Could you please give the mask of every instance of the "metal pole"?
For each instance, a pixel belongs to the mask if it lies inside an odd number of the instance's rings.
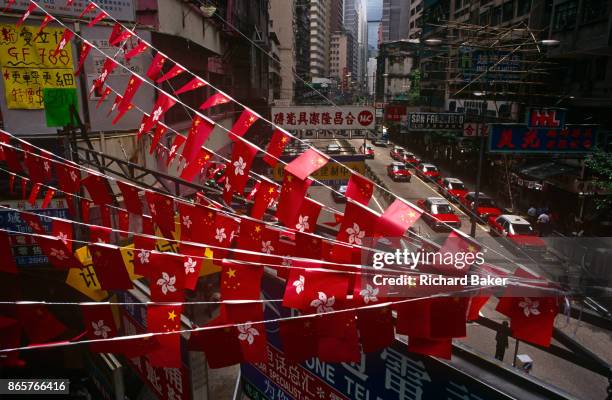
[[[477,222],[476,220],[480,189],[481,184],[482,166],[484,155],[485,138],[483,132],[478,132],[477,128],[477,132],[480,136],[480,145],[476,181],[474,202],[470,216],[471,220],[471,225],[470,236],[475,238],[476,234],[476,226]],[[482,109],[483,116],[482,119],[483,126],[486,125],[486,118],[487,102],[485,97]]]
[[[515,347],[513,361],[512,367],[516,367],[516,363],[519,347],[519,342],[521,342],[517,339],[515,339]]]

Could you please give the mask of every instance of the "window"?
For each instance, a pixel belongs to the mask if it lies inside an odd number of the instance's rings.
[[[566,30],[573,29],[575,25],[576,21],[577,11],[577,0],[570,0],[566,2],[559,4],[555,7],[554,13],[553,24],[553,30],[559,31],[560,30]]]
[[[609,0],[584,0],[583,5],[582,23],[586,23],[595,20],[606,17],[608,13],[608,6]]]

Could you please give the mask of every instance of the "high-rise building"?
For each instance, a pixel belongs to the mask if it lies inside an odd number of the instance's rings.
[[[344,32],[339,31],[333,33],[331,38],[330,57],[330,76],[336,78],[339,82],[344,83],[347,78],[347,73],[350,72],[348,62],[350,60],[349,51],[352,49],[351,36]]]
[[[409,38],[409,18],[411,5],[416,1],[414,0],[383,0],[383,6],[381,23],[382,29],[382,41],[384,42],[405,39]]]
[[[280,65],[280,92],[278,96],[274,95],[274,100],[280,99],[293,101],[295,80],[294,71],[296,68],[297,59],[296,54],[296,42],[294,26],[294,21],[296,18],[295,0],[270,0],[270,11],[271,29],[276,35],[276,37],[279,42],[277,49]]]
[[[330,48],[332,11],[331,13],[332,0],[309,0],[310,7],[309,11],[310,19],[310,70],[311,78],[325,78],[329,76],[329,52]]]
[[[340,31],[344,29],[343,16],[344,4],[345,0],[331,0],[330,32],[335,32]]]
[[[344,5],[344,24],[347,31],[352,37],[353,41],[352,62],[350,71],[354,80],[361,82],[365,79],[366,72],[367,52],[367,30],[368,24],[367,22],[365,0],[345,0]]]
[[[297,75],[295,86],[295,93],[294,98],[297,103],[302,102],[304,93],[307,89],[305,82],[311,81],[310,68],[310,26],[309,22],[310,18],[310,0],[295,0],[295,18],[294,22],[295,42],[294,54],[295,60],[295,72]]]
[[[409,6],[408,31],[408,38],[415,39],[420,37],[422,31],[423,25],[423,0],[411,0]]]

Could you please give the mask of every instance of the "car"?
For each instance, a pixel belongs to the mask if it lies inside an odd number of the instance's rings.
[[[427,163],[420,163],[416,169],[417,173],[422,177],[427,177],[435,180],[440,177],[440,173],[438,169],[435,165]]]
[[[394,181],[402,181],[411,182],[411,175],[412,175],[404,163],[400,162],[392,162],[387,168],[387,172],[390,178]]]
[[[373,145],[379,147],[386,147],[388,146],[388,142],[389,141],[377,138],[372,141],[372,143]]]
[[[390,151],[390,156],[393,160],[398,161],[402,161],[401,157],[404,150],[402,147],[398,146],[394,146]]]
[[[327,145],[326,152],[329,154],[337,154],[341,153],[341,147],[336,143],[331,143]]]
[[[461,222],[459,216],[454,211],[450,203],[445,199],[441,197],[430,197],[425,199],[417,201],[417,205],[422,208],[425,212],[422,216],[425,222],[434,230],[451,230],[451,228],[461,228]]]
[[[342,185],[337,188],[337,192],[335,191],[331,191],[333,199],[336,203],[342,203],[346,202],[346,197],[345,197],[347,189],[347,185]],[[341,193],[336,193],[339,192]]]
[[[416,157],[414,153],[408,151],[404,151],[402,155],[402,161],[406,163],[407,165],[411,167],[415,167],[419,163],[419,159]]]
[[[506,236],[513,244],[519,248],[527,250],[544,250],[546,246],[545,242],[538,236],[538,232],[534,229],[529,222],[522,217],[515,215],[504,214],[497,216],[490,216],[487,221],[490,228],[490,233],[494,236]]]
[[[375,152],[372,146],[365,144],[366,145],[362,145],[359,149],[359,152],[364,155],[365,155],[365,157],[370,159],[374,159],[375,155]]]
[[[464,196],[467,192],[465,186],[462,181],[456,178],[448,177],[447,178],[443,178],[438,181],[439,184],[438,191],[454,202],[458,202],[460,198]]]
[[[476,210],[477,215],[481,218],[486,219],[492,216],[498,216],[502,214],[502,212],[495,204],[492,198],[491,198],[482,192],[479,193],[478,204]],[[475,196],[475,192],[467,192],[460,200],[461,205],[467,210],[471,212],[474,208]]]

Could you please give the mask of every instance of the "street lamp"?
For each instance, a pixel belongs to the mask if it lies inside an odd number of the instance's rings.
[[[425,43],[431,45],[438,45],[442,43],[442,40],[438,38],[429,38],[424,40]]]
[[[481,184],[482,166],[484,157],[485,137],[482,127],[480,130],[477,125],[476,131],[480,138],[479,155],[477,167],[477,172],[475,190],[474,201],[470,215],[471,225],[470,236],[475,238],[476,234],[476,226],[477,222],[476,220],[478,207],[480,188]],[[485,91],[477,91],[473,93],[475,97],[483,98],[484,102],[481,108],[482,118],[482,124],[483,128],[486,126],[486,113],[488,108]]]
[[[544,46],[552,47],[556,46],[560,44],[560,41],[555,39],[544,39],[539,42],[539,43]]]

